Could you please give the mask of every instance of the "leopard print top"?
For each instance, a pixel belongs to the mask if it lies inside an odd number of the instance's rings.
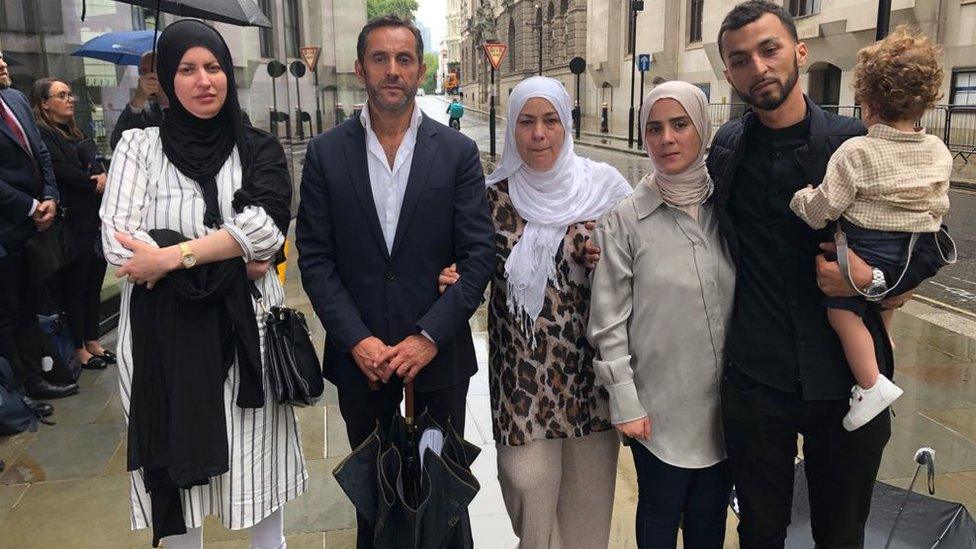
[[[608,395],[603,386],[596,386],[592,362],[595,352],[586,339],[586,329],[589,312],[590,284],[587,270],[579,260],[587,232],[581,223],[567,229],[563,247],[556,254],[558,288],[549,282],[543,308],[534,325],[536,345],[533,349],[518,323],[508,309],[505,263],[513,247],[521,237],[526,223],[515,210],[508,192],[508,181],[503,181],[487,189],[495,230],[496,267],[493,274],[488,308],[489,376],[494,440],[499,444],[509,446],[525,445],[533,440],[579,437],[611,429]]]

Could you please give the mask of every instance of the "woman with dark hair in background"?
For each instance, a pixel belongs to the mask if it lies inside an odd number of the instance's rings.
[[[74,107],[77,100],[68,84],[52,77],[36,80],[31,91],[30,100],[42,137],[50,153],[58,187],[61,194],[67,226],[72,236],[75,262],[64,272],[61,281],[61,303],[66,312],[74,344],[76,357],[83,367],[91,369],[102,369],[116,361],[114,354],[103,347],[99,342],[100,298],[101,289],[106,270],[106,263],[101,254],[96,253],[96,246],[100,248],[99,232],[100,222],[98,213],[106,181],[105,169],[95,161],[96,147],[77,126],[74,116]]]

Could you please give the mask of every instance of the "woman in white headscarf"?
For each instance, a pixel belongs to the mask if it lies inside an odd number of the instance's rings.
[[[570,97],[558,80],[534,76],[516,85],[509,98],[505,147],[499,167],[487,178],[487,191],[496,231],[496,268],[493,275],[488,315],[489,345],[489,373],[493,430],[497,448],[499,477],[506,506],[522,549],[542,549],[551,547],[588,548],[608,546],[619,441],[610,424],[607,392],[597,386],[593,366],[594,351],[585,338],[589,313],[590,273],[583,259],[589,233],[584,224],[599,217],[633,190],[620,173],[610,166],[574,154]]]
[[[675,548],[678,528],[681,521],[685,548],[722,548],[731,478],[726,459],[720,414],[720,394],[725,328],[730,317],[734,288],[734,267],[721,236],[711,196],[712,185],[703,160],[711,129],[706,96],[696,86],[683,82],[665,82],[645,97],[640,119],[646,150],[654,164],[654,171],[642,179],[634,193],[601,218],[593,236],[603,255],[594,273],[588,335],[600,358],[593,362],[599,382],[609,390],[612,422],[619,432],[629,438],[638,477],[639,494],[636,527],[638,548]]]

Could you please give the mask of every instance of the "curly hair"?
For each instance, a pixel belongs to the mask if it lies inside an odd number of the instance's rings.
[[[918,31],[901,24],[897,29],[884,39],[858,51],[853,84],[856,100],[865,103],[883,120],[916,120],[942,97],[940,90],[943,78],[943,72],[939,59],[942,53],[941,49]]]

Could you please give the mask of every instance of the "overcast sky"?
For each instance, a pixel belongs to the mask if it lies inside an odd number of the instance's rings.
[[[439,45],[444,36],[446,24],[446,0],[418,0],[418,9],[416,12],[416,18],[429,28],[431,32],[432,49],[439,50]]]

